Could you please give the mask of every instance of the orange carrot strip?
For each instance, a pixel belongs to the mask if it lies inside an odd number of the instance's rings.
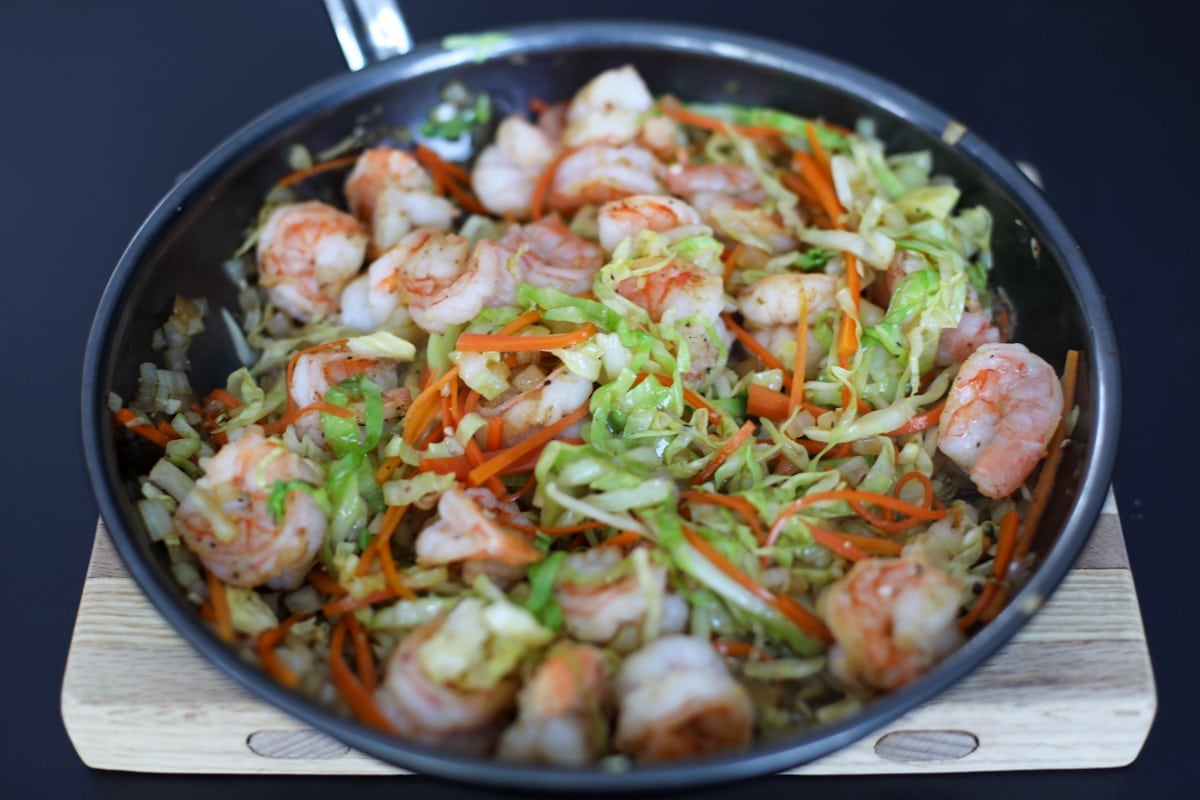
[[[538,336],[514,336],[494,334],[462,333],[458,338],[455,348],[461,352],[519,352],[560,349],[570,347],[588,340],[596,331],[595,324],[587,323],[580,328],[569,333]]]
[[[682,531],[689,544],[716,567],[740,585],[764,601],[774,606],[800,629],[826,642],[832,642],[832,636],[822,621],[802,606],[786,597],[778,597],[752,579],[688,526],[682,526]]]
[[[945,401],[942,401],[928,411],[913,417],[908,422],[887,434],[891,436],[897,436],[917,432],[928,428],[938,423],[941,415],[944,409]]]
[[[289,688],[295,688],[299,683],[299,676],[285,665],[279,658],[274,651],[275,646],[281,641],[290,627],[302,619],[302,615],[294,614],[284,620],[277,626],[260,633],[256,640],[256,653],[265,671],[281,684]]]
[[[1064,417],[1060,422],[1048,445],[1046,457],[1034,488],[1018,538],[1014,553],[1015,558],[1021,559],[1028,553],[1038,526],[1048,503],[1056,474],[1063,456],[1064,451],[1062,444],[1066,436],[1066,424],[1065,415],[1073,409],[1077,380],[1079,351],[1069,350],[1066,357],[1062,386]]]
[[[377,484],[382,484],[390,479],[397,469],[404,463],[399,455],[386,458],[375,473],[375,480]]]
[[[228,604],[224,583],[210,571],[206,571],[209,594],[212,604],[212,609],[218,635],[224,642],[232,642],[235,637],[231,614]]]
[[[520,488],[499,498],[503,502],[514,502],[519,499],[532,490],[536,482],[536,475],[531,471],[526,480]]]
[[[533,189],[531,199],[531,218],[536,220],[542,217],[546,200],[546,196],[549,191],[556,173],[563,160],[575,152],[579,148],[566,148],[554,158],[538,177]]]
[[[822,209],[839,228],[845,227],[841,218],[844,212],[837,197],[836,190],[831,180],[816,159],[808,154],[801,151],[796,151],[793,156],[792,167],[798,172],[812,190]]]
[[[500,449],[502,444],[503,430],[503,419],[498,416],[490,417],[487,424],[486,445],[487,451],[495,451]]]
[[[208,394],[208,399],[216,400],[230,410],[238,408],[242,405],[241,401],[236,397],[224,389],[220,388],[215,388]]]
[[[800,498],[784,508],[772,526],[768,535],[768,546],[774,545],[782,530],[783,526],[790,517],[808,507],[820,502],[841,501],[851,502],[856,501],[874,504],[897,511],[907,516],[927,520],[942,519],[946,513],[944,509],[934,509],[915,505],[891,496],[868,492],[860,490],[845,489],[817,493]]]
[[[327,617],[332,617],[339,614],[344,614],[381,602],[393,599],[398,595],[389,587],[369,594],[361,598],[357,598],[347,595],[329,603],[322,607],[322,613]]]
[[[348,590],[321,569],[319,568],[311,571],[308,576],[308,582],[320,591],[335,596],[344,596],[348,594]]]
[[[377,549],[388,587],[398,596],[407,600],[413,600],[417,598],[415,592],[403,583],[398,573],[391,550],[390,540],[409,507],[405,506],[400,507],[392,506],[386,512],[379,536]]]
[[[286,175],[277,182],[276,186],[285,187],[298,183],[314,175],[352,165],[356,163],[361,154],[355,153],[315,164],[310,167],[294,171]]]
[[[151,442],[164,449],[170,440],[164,433],[153,426],[135,423],[137,417],[130,409],[123,408],[114,415],[117,422]]]
[[[789,407],[789,417],[804,401],[804,379],[807,361],[808,325],[808,308],[806,295],[801,290],[800,295],[800,312],[797,324],[796,347],[792,374],[793,378],[791,389]]]
[[[415,158],[432,171],[438,171],[460,182],[470,184],[471,176],[463,167],[445,160],[433,150],[423,145],[418,144],[414,149],[413,154]]]
[[[348,625],[348,616],[343,616],[334,628],[329,651],[329,665],[332,680],[356,717],[365,724],[385,732],[395,733],[393,726],[375,704],[370,693],[363,684],[353,673],[345,662],[343,653]]]
[[[441,389],[458,376],[459,368],[455,364],[444,375],[430,383],[413,401],[404,422],[403,435],[404,440],[410,444],[415,444],[419,437],[433,420],[435,415]]]
[[[693,486],[701,484],[708,480],[727,459],[746,441],[754,434],[756,427],[755,421],[749,420],[720,448],[704,468],[692,478],[689,483]]]
[[[769,389],[758,384],[750,383],[748,393],[747,414],[774,420],[783,420],[788,418],[790,414],[790,403],[789,396]]]
[[[472,468],[477,467],[485,462],[486,458],[475,439],[471,438],[467,442],[465,447],[467,456]],[[489,477],[483,482],[492,492],[498,498],[504,496],[509,492],[507,488],[496,475]]]
[[[589,412],[589,403],[585,402],[579,408],[563,417],[557,422],[528,437],[515,445],[493,456],[483,463],[473,468],[468,475],[469,481],[475,485],[479,485],[522,457],[539,449],[548,443],[576,422],[580,421]]]
[[[740,125],[698,113],[685,108],[672,98],[665,98],[659,103],[660,108],[665,115],[679,122],[705,130],[720,132],[732,130],[741,135],[749,137],[773,137],[778,136],[780,132],[775,128],[763,125]]]
[[[360,679],[367,692],[374,691],[378,684],[374,659],[368,638],[364,629],[357,619],[353,614],[348,614],[344,617],[347,621],[347,626],[355,654],[356,664]]]
[[[737,511],[745,518],[756,540],[761,544],[765,539],[765,532],[760,524],[758,511],[749,500],[742,496],[687,490],[680,493],[681,499],[695,503],[718,505]]]
[[[723,283],[728,284],[736,267],[737,262],[744,249],[744,244],[739,242],[732,250],[723,255],[722,260],[724,264]]]
[[[735,337],[754,355],[758,357],[767,368],[780,370],[783,375],[784,387],[790,390],[792,377],[789,372],[778,359],[773,356],[770,352],[749,333],[736,323],[728,313],[722,313],[721,317]]]
[[[830,157],[816,135],[815,127],[810,120],[805,126],[806,137],[813,156],[826,173],[830,173],[831,169]]]
[[[695,408],[705,409],[709,413],[710,417],[714,422],[721,418],[721,413],[693,390],[685,386],[682,391],[682,395],[687,403]],[[669,387],[673,385],[673,379],[669,376],[658,373],[653,373],[653,377],[660,383],[665,386]],[[650,373],[642,373],[638,378],[637,383],[646,378]]]
[[[629,544],[635,544],[644,540],[642,536],[639,532],[631,530],[626,530],[599,543],[598,547],[622,547]]]
[[[992,574],[989,578],[983,592],[969,612],[958,621],[961,630],[967,630],[979,619],[984,610],[991,606],[996,598],[998,592],[1002,591],[1002,582],[1007,575],[1008,568],[1015,550],[1019,520],[1016,511],[1010,511],[1001,521],[993,564]]]
[[[735,640],[717,639],[713,641],[714,649],[723,656],[731,658],[762,660],[770,660],[771,656],[767,651],[750,643]]]

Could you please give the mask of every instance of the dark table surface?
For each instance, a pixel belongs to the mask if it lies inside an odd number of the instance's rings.
[[[1195,517],[1180,500],[1197,479],[1193,417],[1197,287],[1194,110],[1200,59],[1189,25],[1169,3],[859,1],[848,4],[612,0],[559,3],[441,1],[405,4],[411,30],[418,40],[562,16],[678,19],[780,38],[856,64],[914,91],[963,121],[1002,152],[1040,167],[1049,198],[1081,244],[1106,295],[1121,343],[1125,396],[1115,488],[1145,620],[1160,697],[1159,713],[1144,752],[1132,766],[1115,770],[873,778],[767,779],[732,787],[736,797],[811,791],[828,796],[950,797],[1181,795],[1197,783],[1192,741],[1196,700],[1193,579],[1180,573]],[[320,1],[29,3],[6,5],[0,40],[0,73],[3,77],[3,260],[11,292],[3,292],[5,482],[10,522],[3,528],[6,563],[0,593],[11,622],[2,666],[5,724],[0,725],[0,794],[9,797],[314,797],[331,795],[481,797],[487,792],[426,780],[156,776],[92,772],[79,761],[65,733],[58,707],[63,668],[97,513],[83,467],[78,429],[80,364],[88,327],[109,273],[136,227],[178,175],[262,109],[345,68]]]

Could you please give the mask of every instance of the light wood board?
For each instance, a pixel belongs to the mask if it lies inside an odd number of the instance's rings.
[[[1115,505],[1111,493],[1091,539],[1075,567],[1044,609],[1002,650],[951,689],[869,737],[793,772],[797,774],[911,773],[1118,767],[1131,763],[1142,749],[1156,710],[1156,692],[1140,614]],[[250,695],[201,658],[152,607],[124,569],[102,525],[98,528],[64,675],[61,708],[67,731],[82,760],[93,768],[162,773],[403,774],[401,770],[350,749]]]

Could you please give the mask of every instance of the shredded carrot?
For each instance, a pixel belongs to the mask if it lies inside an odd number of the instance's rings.
[[[360,679],[367,692],[374,691],[378,684],[374,658],[366,632],[356,617],[352,613],[344,616],[355,654],[355,660]]]
[[[744,423],[741,427],[715,454],[705,467],[691,479],[690,485],[695,486],[706,482],[728,458],[746,441],[753,435],[756,429],[755,421],[750,420]]]
[[[775,545],[785,523],[792,516],[815,503],[838,501],[870,503],[894,510],[907,516],[925,520],[934,520],[943,518],[946,514],[945,510],[925,507],[912,504],[892,496],[852,489],[844,489],[816,493],[800,498],[784,508],[772,526],[768,535],[767,546]]]
[[[581,406],[558,421],[512,446],[494,455],[482,464],[473,468],[468,475],[468,479],[472,484],[477,485],[498,474],[505,468],[524,456],[541,448],[575,423],[581,420],[588,413],[589,403],[585,402]]]
[[[575,152],[579,148],[566,148],[555,157],[539,176],[533,188],[531,199],[531,217],[536,220],[541,218],[547,201],[547,195],[553,182],[554,177],[560,165],[567,157]]]
[[[1001,582],[1006,578],[1015,550],[1019,522],[1017,513],[1013,509],[1001,521],[991,575],[982,593],[968,614],[959,620],[960,630],[967,630],[979,619],[984,610],[991,606],[1001,588]]]
[[[224,389],[218,388],[214,388],[207,397],[215,400],[223,405],[228,409],[232,410],[237,408],[242,405],[241,401],[236,397]]]
[[[766,650],[747,642],[722,639],[714,639],[713,645],[717,652],[726,657],[743,659],[764,660],[770,660],[771,656]]]
[[[749,333],[735,322],[730,314],[726,312],[721,314],[721,317],[731,332],[751,353],[759,358],[767,368],[780,370],[783,375],[784,387],[790,390],[792,378],[789,372],[778,359],[773,356],[770,352]]]
[[[256,652],[263,667],[276,681],[289,688],[295,688],[299,683],[299,676],[285,665],[279,658],[274,651],[275,646],[281,641],[290,627],[304,617],[299,614],[293,614],[284,620],[277,626],[260,633],[256,640]]]
[[[349,591],[320,568],[310,571],[307,581],[320,591],[326,594],[337,596],[345,596]]]
[[[688,526],[683,526],[682,531],[688,543],[717,568],[740,585],[764,601],[772,605],[803,631],[828,643],[833,640],[823,621],[803,607],[785,596],[778,597],[752,579]]]
[[[465,447],[468,460],[472,468],[478,467],[488,459],[483,453],[474,438],[467,440]],[[509,492],[507,488],[496,475],[489,477],[483,482],[492,492],[498,498],[504,496]]]
[[[1028,553],[1039,524],[1047,506],[1064,450],[1062,444],[1066,436],[1066,416],[1073,408],[1077,382],[1079,351],[1069,350],[1066,357],[1062,382],[1063,405],[1064,415],[1048,445],[1047,453],[1029,502],[1014,552],[1015,558],[1021,559]]]
[[[499,415],[489,418],[487,425],[486,446],[488,451],[495,451],[501,449],[503,434],[503,420]]]
[[[800,295],[800,311],[797,326],[795,355],[792,373],[793,377],[789,405],[789,416],[795,412],[804,402],[804,382],[807,359],[808,327],[808,310],[807,297],[802,289]]]
[[[360,721],[382,731],[392,733],[395,729],[375,704],[370,693],[364,685],[353,673],[345,661],[343,652],[349,623],[348,615],[342,617],[334,627],[329,650],[329,664],[332,681],[342,695],[350,709]]]
[[[433,420],[436,415],[438,400],[442,388],[458,377],[459,370],[457,365],[450,368],[444,375],[430,383],[413,401],[404,422],[403,439],[410,444],[415,444],[417,440]]]
[[[403,518],[407,510],[407,506],[398,507],[394,506],[389,508],[385,515],[378,539],[377,550],[388,587],[398,596],[407,600],[416,600],[416,594],[407,586],[403,582],[398,573],[391,550],[390,541]]]
[[[459,352],[517,352],[550,350],[567,348],[587,341],[596,331],[595,324],[587,323],[578,329],[568,333],[539,336],[523,336],[490,334],[464,333],[460,335],[455,346]]]
[[[631,530],[625,530],[605,540],[598,545],[600,547],[622,547],[631,544],[636,544],[644,541],[644,538],[639,532]]]
[[[471,175],[462,167],[445,160],[433,150],[423,145],[417,144],[413,152],[414,157],[428,169],[439,172],[452,178],[457,181],[470,184]]]
[[[159,419],[154,428],[170,441],[181,438],[180,434],[166,421]]]
[[[834,221],[829,219],[818,198],[809,185],[798,175],[789,172],[785,172],[780,175],[780,179],[786,189],[795,194],[811,208],[813,220],[820,227],[829,229],[834,227]]]
[[[751,383],[748,390],[747,413],[751,415],[774,420],[783,420],[788,418],[790,414],[790,399],[788,395],[768,389],[762,385]]]
[[[831,163],[829,155],[821,143],[816,133],[815,127],[811,121],[807,121],[805,126],[806,138],[813,156],[827,174],[831,172]]]
[[[681,499],[689,502],[722,506],[739,512],[747,522],[756,540],[761,544],[765,539],[765,532],[760,523],[758,511],[748,499],[739,495],[728,495],[716,493],[687,490],[680,493]]]
[[[154,426],[137,423],[137,416],[127,408],[122,408],[114,415],[117,422],[151,442],[165,449],[170,439]]]
[[[382,484],[389,480],[398,468],[402,465],[403,461],[400,456],[392,456],[385,459],[376,472],[374,477],[377,484]]]
[[[354,165],[361,154],[355,153],[315,164],[307,168],[294,171],[285,176],[278,181],[276,186],[281,187],[291,186],[317,174]]]
[[[467,395],[463,403],[462,414],[464,416],[473,412],[476,408],[482,396],[476,391],[472,389],[468,391]]]
[[[361,598],[357,598],[347,595],[329,603],[322,607],[322,613],[327,617],[332,617],[339,614],[346,614],[353,611],[395,598],[398,594],[389,587],[371,593]]]
[[[235,637],[231,614],[228,604],[224,583],[211,571],[207,571],[207,581],[214,619],[218,635],[224,642],[232,642]]]
[[[723,282],[728,284],[736,268],[739,259],[744,249],[744,244],[739,242],[735,247],[723,256],[722,260],[724,265]]]
[[[489,212],[482,205],[469,188],[471,184],[470,174],[461,166],[447,162],[432,150],[422,145],[417,145],[413,152],[414,157],[429,170],[438,186],[434,188],[445,189],[463,208],[472,213],[485,215]]]
[[[827,459],[837,459],[849,456],[852,452],[851,444],[847,442],[836,444],[831,447],[826,443],[814,441],[807,439],[796,439],[795,442],[804,448],[809,455],[816,455],[824,453]]]
[[[536,482],[536,473],[530,472],[527,478],[520,488],[500,498],[502,502],[514,502],[519,499],[532,490]]]
[[[720,132],[732,130],[743,136],[752,137],[775,137],[779,135],[779,131],[775,128],[763,125],[740,125],[698,113],[685,108],[674,98],[663,98],[659,105],[665,115],[679,122],[705,130]]]
[[[908,434],[924,430],[938,423],[945,406],[944,400],[928,411],[913,417],[908,422],[887,434],[893,436]]]

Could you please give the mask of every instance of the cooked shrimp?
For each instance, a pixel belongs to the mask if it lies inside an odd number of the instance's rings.
[[[587,204],[600,204],[632,195],[645,194],[663,194],[663,188],[657,176],[662,166],[650,151],[635,145],[614,146],[603,144],[592,144],[581,147],[563,158],[552,178],[549,206],[563,213],[570,213]]]
[[[955,328],[943,330],[939,339],[936,366],[942,367],[964,362],[971,354],[984,344],[1000,342],[1000,331],[992,323],[991,315],[983,312],[966,311],[961,316],[959,325]]]
[[[750,743],[754,726],[754,709],[748,691],[730,675],[722,658],[706,640],[680,635],[657,639],[629,657],[618,674],[616,685],[619,701],[619,714],[614,740],[615,748],[642,762],[658,762],[695,757],[744,748]]]
[[[374,215],[374,208],[381,191],[386,187],[391,186],[407,191],[430,193],[433,189],[433,179],[420,163],[408,152],[389,146],[380,146],[363,151],[344,182],[344,192],[350,212],[365,223],[370,223]]]
[[[594,276],[605,263],[604,253],[597,245],[577,235],[564,225],[557,215],[551,215],[523,226],[513,225],[499,242],[515,253],[522,252],[516,268],[524,282],[537,287],[553,288],[575,296],[591,290]]]
[[[794,338],[795,327],[800,318],[802,294],[806,303],[809,320],[815,322],[815,316],[825,311],[837,309],[836,293],[838,280],[833,276],[822,273],[785,273],[765,276],[743,290],[737,298],[737,307],[751,328],[768,329],[780,326],[790,326]]]
[[[485,306],[508,305],[516,300],[516,283],[508,269],[511,253],[491,240],[482,240],[468,258],[469,239],[457,234],[445,234],[432,229],[420,228],[405,237],[394,247],[393,277],[381,279],[394,281],[400,300],[407,305],[413,321],[423,330],[440,333],[453,325],[473,320]]]
[[[372,263],[368,270],[347,284],[341,295],[339,317],[342,324],[369,333],[382,329],[401,335],[410,334],[416,330],[406,304],[401,301],[399,294],[399,283],[396,277],[401,259],[406,256],[405,250],[392,249]]]
[[[989,343],[981,346],[964,361],[949,392],[941,418],[938,435],[938,448],[969,474],[979,491],[990,498],[1006,497],[1018,489],[1041,459],[1063,413],[1063,395],[1059,379],[1050,365],[1023,345],[1015,343]]]
[[[707,164],[689,165],[675,164],[667,169],[664,178],[667,188],[672,194],[687,198],[702,194],[716,194],[760,204],[767,196],[753,171],[743,165],[729,164]]]
[[[618,200],[612,201],[599,208],[598,221],[600,245],[611,254],[622,241],[634,237],[643,229],[663,234],[671,241],[693,235],[710,234],[712,230],[702,225],[699,213],[685,202],[669,195],[637,195]]]
[[[472,171],[472,185],[479,200],[492,213],[498,215],[511,214],[514,218],[525,219],[529,214],[534,186],[542,173],[555,158],[558,148],[556,140],[542,127],[530,123],[518,115],[511,115],[501,122],[497,129],[495,141],[481,152]]]
[[[525,567],[542,559],[545,554],[536,548],[518,531],[505,527],[485,511],[483,506],[496,506],[496,499],[489,490],[450,488],[442,494],[438,503],[438,518],[419,533],[414,544],[417,564],[431,566],[457,564],[462,566],[464,580],[469,583],[477,574],[487,574],[506,582],[521,575]],[[515,516],[516,505],[509,504]]]
[[[371,232],[370,255],[375,257],[385,252],[416,227],[431,227],[440,230],[449,230],[460,210],[450,201],[433,193],[434,186],[431,176],[410,153],[392,147],[382,146],[367,150],[359,158],[345,182],[344,190],[351,212],[370,227]]]
[[[962,586],[956,579],[920,557],[903,556],[898,558],[868,558],[855,563],[849,572],[829,587],[819,598],[818,609],[827,622],[836,642],[829,652],[829,665],[832,672],[847,688],[865,692],[895,690],[905,685],[930,668],[962,642],[962,635],[956,623],[962,597]]]
[[[722,352],[726,354],[733,338],[719,316],[728,306],[722,277],[708,272],[680,259],[675,260],[652,273],[626,279],[617,284],[616,291],[647,311],[653,321],[662,324],[674,324],[683,341],[687,343],[692,366],[683,375],[687,383],[695,385],[720,364]],[[710,327],[716,334],[718,341],[710,335]]]
[[[624,629],[642,627],[649,611],[647,592],[659,592],[663,598],[661,633],[674,634],[685,629],[689,607],[683,599],[667,590],[667,575],[664,566],[650,564],[651,587],[643,586],[630,562],[623,563],[628,557],[614,547],[601,547],[569,555],[564,563],[564,573],[569,576],[591,576],[593,580],[565,578],[555,587],[555,596],[563,613],[564,626],[569,635],[582,641],[600,644],[611,644]],[[600,577],[625,568],[617,579]]]
[[[384,680],[374,694],[378,706],[400,735],[418,742],[467,754],[482,755],[490,750],[511,714],[517,689],[516,681],[509,679],[501,680],[489,688],[467,689],[436,682],[423,668],[419,657],[421,646],[439,632],[445,620],[444,616],[409,633],[394,650],[386,663]]]
[[[368,238],[366,232],[355,218],[331,206],[315,201],[280,206],[269,215],[259,233],[256,253],[260,284],[266,288],[271,302],[298,321],[307,322],[335,312],[342,289],[357,273],[362,265]]]
[[[541,429],[553,424],[588,401],[593,390],[593,382],[588,378],[574,374],[561,366],[546,376],[535,366],[530,366],[512,378],[512,389],[491,403],[480,408],[478,413],[485,418],[500,417],[503,422],[502,445],[508,447]]]
[[[302,354],[296,360],[292,375],[290,394],[297,407],[303,408],[323,399],[331,387],[357,375],[365,375],[379,387],[385,398],[391,396],[405,407],[412,399],[408,390],[400,387],[396,361],[368,358],[344,351],[320,350],[315,352]],[[294,424],[300,437],[307,436],[319,445],[323,445],[324,441],[320,426],[320,414],[312,413],[301,416]],[[361,407],[361,403],[351,403],[351,411]]]
[[[608,669],[603,653],[595,647],[563,641],[551,650],[518,695],[518,719],[501,735],[496,755],[501,759],[534,763],[570,766],[585,766],[603,755],[608,731],[607,717],[611,702]]]
[[[639,132],[639,117],[653,107],[653,98],[639,74],[630,64],[600,73],[577,92],[567,108],[566,117],[567,124],[563,134],[563,141],[570,148],[590,142],[606,142],[612,144],[621,144],[631,141]]]
[[[676,155],[680,146],[686,143],[678,123],[666,116],[650,116],[645,119],[635,139],[635,143],[649,150],[659,158],[665,160],[670,160]]]
[[[750,201],[717,192],[701,192],[691,197],[691,202],[707,224],[711,225],[718,235],[770,253],[780,254],[796,249],[797,242],[793,234],[787,229],[778,213],[765,211],[761,202]]]
[[[205,472],[180,504],[175,516],[175,525],[187,547],[197,554],[207,569],[227,584],[242,587],[266,586],[278,590],[293,590],[303,582],[324,540],[328,520],[315,499],[300,489],[293,488],[286,494],[283,518],[277,522],[267,506],[276,481],[299,482],[320,486],[324,479],[319,467],[289,450],[279,441],[266,439],[258,428],[248,428],[241,437],[228,443],[202,465]]]

